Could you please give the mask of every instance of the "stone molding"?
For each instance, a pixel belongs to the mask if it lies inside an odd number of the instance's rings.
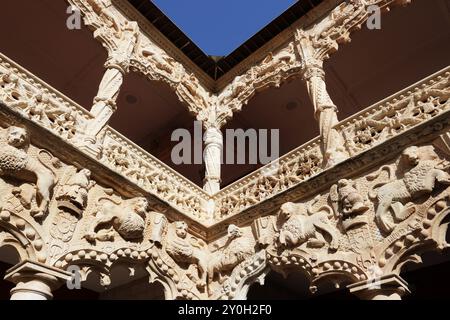
[[[320,139],[316,138],[283,156],[274,162],[280,166],[270,164],[256,171],[250,175],[233,183],[212,196],[134,144],[108,126],[103,133],[103,152],[99,161],[124,177],[140,188],[165,201],[188,218],[195,220],[206,226],[217,224],[236,216],[242,212],[297,186],[301,186],[312,177],[321,175],[328,170],[322,167],[323,158],[320,149]],[[336,125],[335,129],[345,137],[345,147],[353,158],[391,139],[447,111],[449,105],[447,99],[450,70],[446,68],[441,71],[358,113]],[[69,122],[67,130],[55,129],[53,122],[46,120],[58,116],[68,109],[73,110],[73,114],[81,114],[80,119],[81,127],[90,114],[80,106],[60,94],[55,90],[43,85],[39,79],[24,71],[10,60],[3,56],[0,72],[4,83],[0,90],[3,103],[20,114],[57,135],[72,144],[77,145],[76,135],[68,135],[64,132],[77,130],[77,126]],[[40,95],[43,93],[58,99],[59,104],[52,104],[53,100],[47,103],[53,106],[50,113],[43,112],[40,117],[30,115],[29,110],[40,102],[33,100],[20,98],[32,95]],[[212,199],[215,204],[215,213],[212,217],[207,211]],[[155,179],[154,174],[161,182],[160,187],[151,185],[149,177]],[[392,119],[388,108],[394,108],[399,116]],[[18,78],[13,81],[7,80],[13,74]],[[146,168],[147,177],[142,176],[142,168]],[[241,192],[246,203],[240,203]],[[370,139],[362,140],[367,134]],[[17,101],[14,96],[20,97]]]

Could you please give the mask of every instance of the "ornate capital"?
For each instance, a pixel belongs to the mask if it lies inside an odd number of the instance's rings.
[[[16,287],[11,290],[12,300],[49,300],[53,298],[52,291],[58,288],[63,282],[71,280],[71,274],[62,270],[43,264],[31,261],[23,261],[6,272],[5,279],[16,284]]]
[[[401,297],[405,295],[410,293],[410,291],[406,282],[406,281],[396,274],[386,275],[379,278],[370,279],[357,283],[348,286],[349,291],[354,294],[361,299],[366,300],[401,300]]]

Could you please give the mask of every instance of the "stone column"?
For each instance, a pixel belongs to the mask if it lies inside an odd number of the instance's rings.
[[[11,300],[50,300],[53,298],[52,291],[56,289],[66,281],[71,280],[71,274],[67,272],[35,262],[29,261],[24,261],[8,270],[6,274],[5,279],[16,284],[16,285],[11,291]]]
[[[324,48],[314,46],[310,36],[302,31],[297,33],[298,48],[302,61],[302,72],[303,78],[306,83],[309,96],[314,108],[314,115],[319,124],[320,134],[322,142],[322,148],[324,159],[324,166],[329,167],[341,161],[345,160],[348,156],[345,150],[344,144],[344,140],[340,134],[333,128],[338,122],[337,114],[338,110],[331,98],[327,90],[325,79],[325,73],[323,69],[323,58],[321,55]]]
[[[80,148],[95,156],[99,153],[100,148],[97,144],[97,136],[108,123],[117,108],[116,103],[121,87],[123,83],[124,75],[129,72],[130,61],[138,41],[139,28],[136,22],[127,22],[124,26],[116,45],[110,52],[108,60],[105,64],[106,70],[100,83],[97,95],[94,99],[94,103],[91,109],[91,113],[94,117],[88,123],[84,131],[84,141],[80,144]]]
[[[214,194],[220,190],[221,174],[221,167],[223,147],[223,136],[220,130],[214,127],[211,127],[206,130],[204,138],[205,145],[204,154],[203,152],[206,171],[204,181],[204,185],[203,189],[210,195]]]
[[[383,276],[377,279],[373,279],[361,282],[348,286],[350,292],[354,294],[359,298],[363,300],[401,300],[402,296],[410,293],[407,283],[399,276],[395,274]]]

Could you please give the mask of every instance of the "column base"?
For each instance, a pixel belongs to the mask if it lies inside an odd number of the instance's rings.
[[[101,153],[101,145],[98,144],[96,139],[95,137],[85,136],[80,136],[76,142],[76,146],[82,151],[86,153],[92,157],[96,159],[98,159]]]

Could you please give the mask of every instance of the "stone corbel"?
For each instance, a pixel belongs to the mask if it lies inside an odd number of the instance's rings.
[[[71,280],[72,275],[68,272],[39,263],[31,261],[23,261],[6,272],[5,279],[12,282],[17,285],[11,290],[11,300],[51,300],[53,297],[52,292],[62,285],[65,282]]]
[[[407,282],[399,276],[394,274],[383,276],[377,279],[371,279],[350,285],[348,289],[359,298],[363,300],[401,300],[402,296],[410,293]]]

